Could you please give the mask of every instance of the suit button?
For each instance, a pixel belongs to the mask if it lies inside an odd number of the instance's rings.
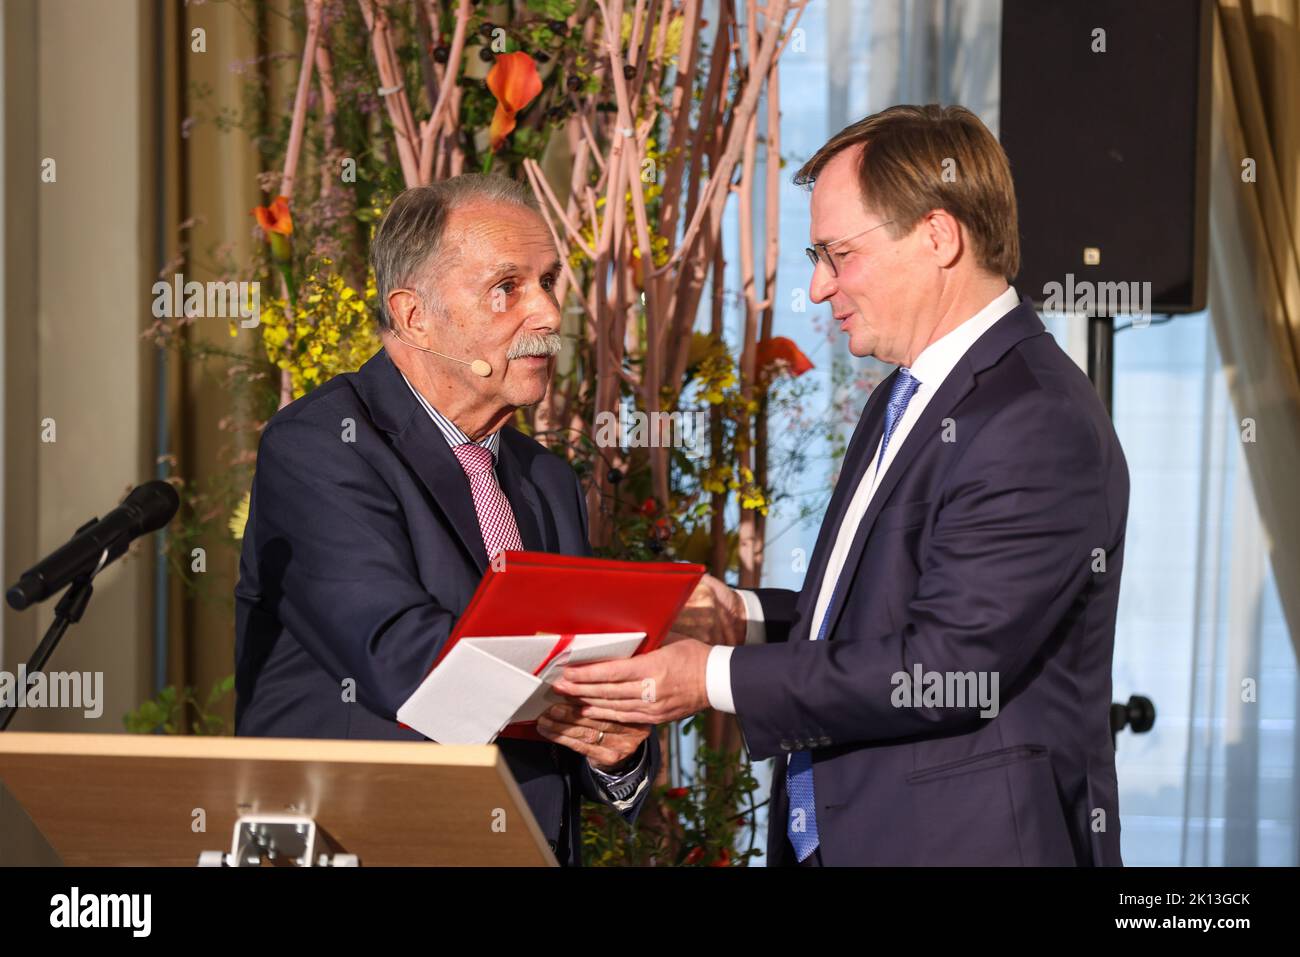
[[[787,739],[783,739],[779,742],[779,746],[782,751],[788,752],[792,750],[792,745]]]
[[[557,849],[557,842],[554,840],[548,840],[548,846],[552,853],[555,853]]]
[[[818,746],[823,747],[829,747],[832,743],[832,739],[828,736],[823,735],[818,742]]]

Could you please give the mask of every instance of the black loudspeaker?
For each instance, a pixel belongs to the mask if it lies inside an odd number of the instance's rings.
[[[1200,311],[1206,302],[1212,0],[1002,0],[1000,138],[1010,160],[1018,202],[1023,267],[1013,283],[1019,292],[1050,310],[1057,294],[1084,307],[1059,311],[1175,313]],[[1108,309],[1102,294],[1120,284],[1149,300],[1130,309]],[[1096,294],[1098,306],[1090,310],[1080,290]]]

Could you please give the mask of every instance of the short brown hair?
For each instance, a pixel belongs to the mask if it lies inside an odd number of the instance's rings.
[[[846,127],[817,151],[794,176],[795,184],[811,185],[832,156],[860,143],[864,146],[857,174],[864,204],[894,221],[888,231],[896,238],[909,232],[926,213],[943,208],[961,222],[969,236],[979,266],[1010,281],[1019,273],[1020,259],[1016,200],[1008,159],[1000,144],[976,115],[964,107],[896,105]]]

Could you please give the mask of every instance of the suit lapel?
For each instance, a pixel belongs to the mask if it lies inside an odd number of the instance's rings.
[[[497,475],[514,514],[524,549],[530,551],[549,551],[542,534],[542,514],[539,494],[535,485],[528,479],[513,446],[514,431],[508,426],[502,429],[498,453]]]
[[[442,512],[470,558],[481,573],[486,571],[488,561],[468,479],[446,440],[428,415],[421,407],[386,352],[381,349],[358,371],[355,382],[376,426],[391,434],[394,449],[418,477],[429,493],[435,506]]]
[[[415,472],[451,525],[480,572],[486,572],[488,560],[468,479],[445,438],[422,408],[414,417],[407,428],[395,436],[394,446]]]
[[[809,619],[806,609],[819,593],[833,546],[849,504],[869,465],[871,456],[883,432],[884,414],[887,403],[882,398],[892,386],[895,372],[876,386],[868,400],[844,456],[842,468],[822,523],[798,603],[801,608],[800,621]]]
[[[911,430],[878,485],[858,527],[839,577],[849,580],[856,570],[875,521],[913,460],[926,445],[940,438],[939,425],[964,399],[975,386],[975,376],[994,364],[1013,347],[1025,338],[1046,331],[1027,298],[982,335],[952,369]],[[841,591],[832,606],[827,609],[827,637],[832,634],[845,604]]]

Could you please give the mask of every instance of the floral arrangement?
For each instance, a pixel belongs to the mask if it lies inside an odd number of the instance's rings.
[[[404,188],[475,169],[515,177],[530,185],[563,258],[558,290],[569,344],[549,392],[537,407],[518,412],[516,425],[569,461],[587,487],[593,548],[608,557],[694,559],[743,586],[760,581],[766,520],[782,500],[775,492],[804,464],[798,451],[775,454],[767,435],[768,418],[797,414],[810,361],[791,340],[772,335],[779,204],[765,202],[762,257],[755,248],[755,194],[773,196],[780,175],[779,62],[807,0],[720,0],[713,23],[704,20],[702,0],[289,0],[301,54],[262,57],[247,74],[249,109],[234,118],[205,104],[200,90],[192,122],[213,121],[250,134],[262,157],[264,199],[250,214],[260,240],[255,261],[227,263],[230,276],[260,275],[267,290],[255,330],[232,324],[230,348],[196,344],[185,332],[186,319],[159,321],[150,335],[224,377],[231,393],[229,470],[200,482],[177,474],[183,497],[182,532],[173,537],[173,570],[188,582],[186,549],[217,534],[233,545],[242,536],[257,433],[271,413],[340,373],[355,370],[377,350],[375,284],[366,264],[371,232],[392,198]],[[591,860],[608,863],[743,863],[753,855],[753,782],[733,721],[710,714],[666,732],[669,771],[635,833],[598,814],[588,820],[586,844]],[[740,292],[728,291],[721,233],[728,203],[734,201],[739,235]],[[649,422],[643,442],[599,441],[599,421],[632,414]],[[279,105],[266,100],[274,72],[291,67],[296,78],[292,100]],[[702,425],[692,443],[665,441],[664,415]],[[744,313],[739,336],[727,337],[724,314],[736,306]],[[690,735],[693,768],[681,766]]]

